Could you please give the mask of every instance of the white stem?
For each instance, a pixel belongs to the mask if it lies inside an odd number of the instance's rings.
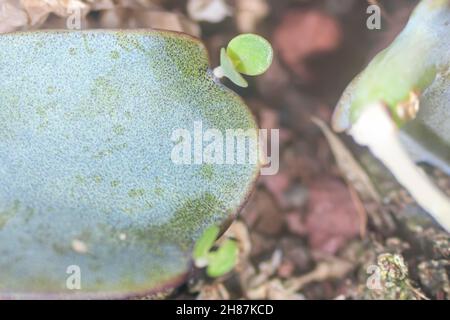
[[[223,78],[224,77],[224,73],[222,68],[223,67],[220,66],[216,67],[213,71],[214,76],[219,79]]]
[[[373,154],[380,159],[396,178],[410,193],[421,206],[434,217],[439,224],[450,233],[450,200],[442,191],[437,188],[423,172],[420,168],[418,168],[409,156],[400,142],[398,133],[398,129],[390,117],[384,105],[379,103],[367,107],[359,118],[351,128],[350,133],[359,144],[369,147]]]

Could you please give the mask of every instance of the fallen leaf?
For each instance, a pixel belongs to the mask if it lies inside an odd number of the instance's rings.
[[[113,0],[90,0],[88,1],[91,7],[91,9],[96,11],[113,9],[115,6]]]
[[[304,275],[288,280],[285,284],[285,288],[287,292],[293,293],[298,291],[308,284],[314,282],[318,282],[325,281],[329,279],[337,279],[342,278],[354,268],[353,264],[347,261],[341,259],[335,258],[330,257],[328,261],[324,261],[320,262],[314,270]]]
[[[201,33],[201,30],[197,23],[192,21],[183,15],[175,13],[163,11],[148,10],[146,11],[137,11],[133,13],[137,23],[136,28],[140,28],[145,27],[150,28],[167,30],[187,33],[193,36],[199,37]]]
[[[276,235],[280,232],[283,227],[284,223],[284,217],[282,213],[277,206],[270,193],[264,190],[259,190],[253,195],[251,200],[245,208],[242,215],[244,216],[250,215],[252,218],[250,222],[254,222],[253,223],[252,229],[265,235]]]
[[[190,18],[196,21],[204,21],[212,23],[216,23],[220,22],[232,14],[231,10],[226,3],[222,0],[189,0],[187,4],[187,11]]]
[[[26,14],[20,7],[20,0],[0,0],[0,33],[5,33],[14,31],[24,26],[28,23],[28,18]]]
[[[305,223],[307,229],[309,242],[313,249],[331,254],[335,254],[340,249],[351,239],[358,236],[360,232],[360,218],[354,206],[349,192],[345,184],[338,180],[326,177],[328,178],[318,178],[309,188],[309,199],[308,212]]]
[[[237,0],[236,5],[236,22],[238,30],[242,33],[250,33],[255,31],[258,23],[268,15],[269,11],[269,7],[266,0]]]
[[[52,13],[61,17],[68,17],[74,14],[79,14],[80,18],[84,18],[90,9],[89,5],[78,0],[21,0],[22,5],[27,14],[29,18],[29,25],[33,27],[39,26],[45,22],[51,12]]]
[[[303,10],[298,9],[294,10],[290,10],[281,18],[281,22],[274,32],[274,44],[282,59],[297,75],[306,80],[310,80],[313,76],[306,65],[306,59],[314,54],[330,52],[338,48],[342,38],[342,31],[340,26],[334,18],[318,10]]]
[[[347,182],[351,184],[365,200],[374,200],[379,203],[380,201],[380,197],[369,177],[360,165],[355,159],[352,154],[338,136],[331,131],[324,121],[313,116],[312,120],[321,130],[325,136],[329,144],[341,173]]]

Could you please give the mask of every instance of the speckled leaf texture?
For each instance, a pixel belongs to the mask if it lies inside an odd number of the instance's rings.
[[[238,96],[214,80],[209,69],[207,53],[201,42],[186,35],[159,31],[49,31],[0,35],[0,296],[8,298],[122,298],[152,293],[175,285],[184,280],[191,266],[191,254],[195,241],[207,227],[215,224],[226,226],[245,200],[259,172],[258,164],[226,165],[177,165],[170,160],[174,144],[170,136],[175,129],[188,129],[191,133],[195,121],[202,121],[203,129],[256,129],[256,124],[249,110]],[[81,271],[81,290],[67,290],[67,268],[72,265],[79,266]]]

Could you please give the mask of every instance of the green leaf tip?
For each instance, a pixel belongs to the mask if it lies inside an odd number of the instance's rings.
[[[199,238],[195,244],[193,252],[193,256],[195,263],[196,267],[205,267],[207,264],[207,260],[209,252],[212,248],[219,234],[220,230],[217,226],[211,226],[205,230],[201,237]]]
[[[269,42],[264,38],[258,35],[249,33],[240,35],[232,39],[228,45],[227,49],[221,49],[221,64],[220,68],[223,75],[230,79],[235,84],[242,87],[247,87],[248,85],[247,81],[243,78],[241,74],[252,76],[260,75],[267,71],[273,60],[273,49]]]
[[[227,239],[220,248],[216,251],[210,253],[208,257],[208,263],[207,272],[208,276],[213,277],[219,277],[231,271],[234,267],[236,265],[238,253],[238,247],[236,241]]]
[[[241,87],[248,87],[248,83],[241,75],[236,69],[231,59],[224,48],[222,48],[221,51],[221,65],[220,67],[222,71],[224,76],[231,80],[232,82]]]
[[[236,241],[229,239],[224,240],[217,250],[212,250],[215,242],[219,235],[220,231],[219,227],[215,226],[211,226],[204,231],[202,235],[197,241],[194,248],[193,253],[194,262],[196,267],[201,268],[206,267],[206,272],[209,277],[219,277],[224,275],[232,270],[236,264],[238,253],[238,247]]]
[[[273,49],[269,42],[264,38],[255,34],[242,34],[231,40],[227,48],[227,53],[233,62],[236,68],[236,70],[245,75],[254,76],[260,75],[267,71],[271,64],[273,59]]]

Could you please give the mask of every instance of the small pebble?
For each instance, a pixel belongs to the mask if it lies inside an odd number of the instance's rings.
[[[73,239],[71,244],[74,251],[78,253],[86,253],[88,250],[87,245],[82,241],[77,239]]]

